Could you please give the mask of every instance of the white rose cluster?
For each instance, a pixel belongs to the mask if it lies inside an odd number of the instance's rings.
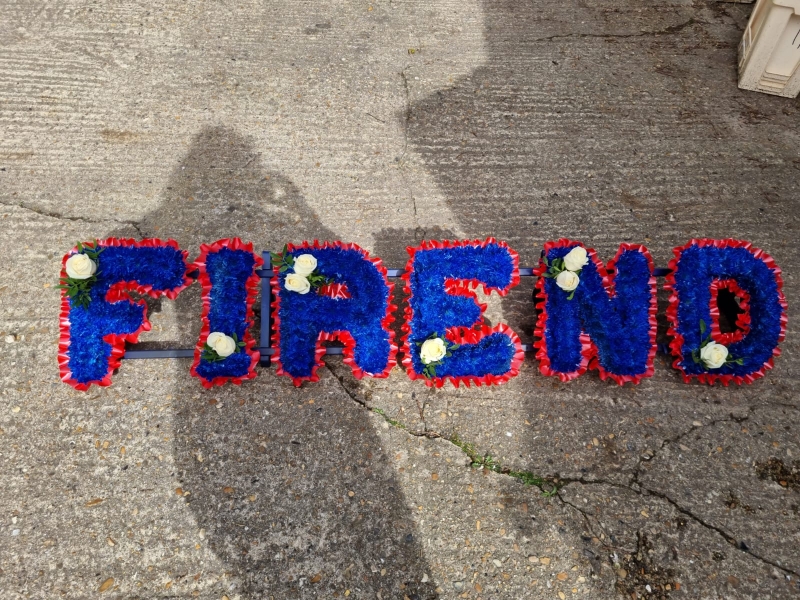
[[[303,254],[296,257],[293,264],[294,273],[291,273],[286,276],[284,285],[287,290],[296,292],[300,294],[307,294],[312,288],[307,276],[313,273],[317,266],[317,260],[312,254]]]
[[[68,277],[72,279],[88,279],[97,272],[97,264],[85,254],[74,254],[68,258],[65,264],[65,269]]]
[[[237,344],[233,338],[221,332],[211,332],[207,338],[206,344],[214,350],[220,357],[224,358],[229,356],[235,352],[237,348]]]
[[[585,248],[576,245],[563,259],[565,270],[558,274],[556,278],[556,284],[565,291],[570,292],[574,291],[580,282],[580,278],[578,273],[589,261],[588,254]]]

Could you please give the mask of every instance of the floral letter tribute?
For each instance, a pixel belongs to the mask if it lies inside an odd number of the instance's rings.
[[[667,277],[666,288],[672,290],[667,315],[670,324],[669,333],[673,339],[669,346],[675,359],[673,366],[682,372],[686,383],[695,377],[702,382],[712,384],[718,380],[725,386],[732,381],[738,384],[749,383],[763,376],[773,365],[773,357],[781,354],[778,345],[784,338],[787,319],[786,314],[787,305],[782,289],[781,271],[769,255],[745,241],[697,239],[673,250],[675,257],[670,263],[671,272]],[[719,321],[718,294],[721,289],[729,290],[737,300],[739,312],[735,332],[721,333]]]
[[[150,329],[144,300],[132,301],[128,292],[150,295],[155,298],[164,295],[173,300],[191,281],[187,276],[186,253],[172,240],[145,239],[138,242],[131,239],[109,239],[91,244],[79,244],[63,258],[59,353],[58,357],[61,379],[79,390],[85,391],[93,384],[107,386],[111,384],[111,373],[118,367],[125,350],[125,342],[136,342],[140,333]]]
[[[253,320],[252,306],[257,295],[260,278],[255,270],[263,264],[262,259],[253,253],[252,243],[245,244],[238,238],[220,240],[211,245],[201,245],[201,254],[193,265],[198,268],[203,300],[202,327],[190,374],[200,378],[203,387],[210,388],[230,381],[236,384],[256,376],[255,365],[259,359],[259,352],[253,349],[255,342],[249,330]]]
[[[297,387],[303,380],[318,381],[317,369],[323,365],[321,358],[325,351],[322,342],[337,339],[345,344],[345,361],[359,380],[365,375],[385,378],[396,364],[397,347],[393,342],[394,334],[389,327],[395,306],[390,303],[393,286],[388,281],[382,262],[354,244],[315,241],[298,246],[288,245],[281,254],[272,255],[273,267],[279,274],[273,281],[274,301],[273,306],[276,353],[272,356],[278,365],[277,374],[290,376]]]
[[[653,362],[656,351],[656,281],[653,275],[653,261],[646,247],[624,243],[606,269],[591,248],[587,251],[579,242],[562,239],[545,244],[542,258],[536,273],[540,278],[537,283],[538,294],[543,299],[535,333],[538,339],[536,343],[541,372],[545,375],[557,376],[563,381],[574,379],[590,368],[597,369],[602,380],[609,378],[621,385],[627,382],[638,383],[642,378],[652,376],[654,369]]]
[[[517,334],[504,323],[491,328],[484,324],[482,314],[486,307],[478,303],[473,289],[483,283],[485,293],[495,290],[502,296],[519,283],[518,255],[504,243],[490,238],[485,241],[425,242],[415,248],[407,248],[410,256],[403,278],[406,282],[405,290],[408,295],[403,349],[405,357],[403,362],[411,379],[424,378],[427,385],[441,387],[448,378],[457,387],[461,381],[468,386],[472,383],[479,385],[504,383],[516,375],[525,355]]]
[[[646,247],[624,243],[606,267],[593,250],[568,239],[546,242],[539,265],[522,273],[536,275],[537,320],[534,345],[523,346],[515,332],[503,322],[489,328],[482,317],[487,305],[477,302],[476,287],[505,296],[520,280],[519,257],[506,243],[490,238],[484,241],[427,241],[408,249],[410,258],[402,275],[407,301],[403,340],[404,365],[411,380],[422,379],[429,386],[503,384],[517,375],[526,350],[535,349],[541,373],[568,381],[594,368],[602,380],[637,384],[653,374],[656,346],[656,273],[667,276],[665,289],[672,291],[667,311],[669,346],[685,382],[750,384],[771,369],[786,331],[787,309],[779,267],[769,255],[744,241],[696,239],[676,249],[668,270],[656,269]],[[386,267],[357,245],[338,242],[303,242],[271,255],[272,271],[257,270],[263,263],[250,244],[233,237],[202,246],[197,262],[187,266],[186,254],[173,240],[109,239],[79,244],[64,256],[60,275],[61,305],[58,363],[62,381],[79,390],[108,385],[125,352],[125,342],[136,343],[141,332],[150,329],[144,300],[131,298],[131,293],[174,299],[197,276],[202,287],[202,326],[190,373],[206,388],[255,378],[259,352],[251,332],[259,280],[271,276],[271,288],[262,287],[262,320],[272,316],[273,339],[261,339],[261,352],[272,351],[278,374],[289,376],[297,387],[304,381],[317,381],[325,342],[338,340],[355,377],[386,377],[396,364],[397,347],[390,327],[395,309]],[[166,354],[186,356],[183,350]],[[152,356],[146,349],[138,357]]]

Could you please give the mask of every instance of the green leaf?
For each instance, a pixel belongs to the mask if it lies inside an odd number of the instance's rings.
[[[700,319],[699,322],[701,336],[705,334],[706,330],[706,325],[703,319]]]
[[[78,242],[77,245],[77,249],[79,253],[83,251],[83,246],[81,242]]]
[[[279,270],[280,273],[286,272],[289,268],[287,265],[282,265]]]
[[[459,344],[453,343],[450,345],[450,349],[453,350],[457,349],[461,346]]]
[[[236,333],[234,332],[231,337],[232,337],[233,340],[238,343],[238,337]]]
[[[575,292],[574,289],[573,292],[572,290],[568,296],[567,295],[567,300],[572,300],[574,296]]]
[[[739,365],[743,365],[744,364],[744,360],[743,358],[739,358],[734,361],[732,361]]]

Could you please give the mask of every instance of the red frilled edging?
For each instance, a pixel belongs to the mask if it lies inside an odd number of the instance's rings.
[[[100,380],[81,383],[73,379],[69,366],[70,324],[69,318],[70,302],[65,290],[61,290],[60,331],[58,359],[60,376],[63,381],[79,391],[86,391],[93,384],[103,387],[111,385],[111,374],[120,367],[121,360],[124,355],[126,342],[136,343],[141,332],[151,330],[151,325],[147,317],[147,308],[144,300],[134,301],[128,293],[132,292],[157,298],[162,295],[172,300],[184,289],[192,283],[192,279],[187,276],[193,267],[188,264],[182,285],[166,292],[156,291],[149,285],[141,285],[134,281],[117,283],[111,286],[104,297],[107,302],[126,301],[144,306],[142,325],[134,332],[127,334],[108,334],[102,339],[111,345],[111,353],[108,360],[108,369],[106,375]],[[185,263],[189,252],[181,250],[177,242],[171,239],[165,241],[155,238],[144,239],[140,241],[124,238],[108,238],[99,242],[98,247],[171,247],[182,252]],[[65,265],[70,256],[78,252],[77,245],[62,258],[61,278],[67,278]],[[92,247],[92,243],[83,245]]]
[[[739,385],[749,384],[765,375],[766,370],[772,369],[774,365],[774,357],[780,356],[781,350],[776,346],[770,359],[757,371],[743,376],[730,374],[703,373],[698,375],[686,373],[681,364],[683,358],[682,349],[685,338],[677,331],[679,298],[675,287],[678,265],[683,251],[695,245],[699,247],[714,246],[718,248],[745,248],[756,258],[764,261],[774,276],[779,296],[779,303],[783,310],[780,319],[781,329],[777,343],[784,341],[788,318],[786,314],[788,306],[783,290],[783,281],[780,269],[772,257],[761,249],[753,248],[750,242],[741,240],[727,239],[718,240],[705,238],[691,240],[684,245],[673,249],[674,258],[669,263],[670,272],[666,278],[664,289],[671,291],[666,315],[669,323],[668,334],[672,339],[669,345],[674,358],[673,367],[681,372],[684,383],[689,383],[695,377],[699,382],[711,385],[718,381],[726,386],[732,382]],[[711,335],[713,340],[724,344],[720,339],[728,339],[732,341],[738,341],[744,337],[744,331],[731,334],[722,334],[719,330],[719,313],[716,300],[716,291],[726,287],[742,300],[740,307],[747,309],[737,320],[737,326],[749,330],[750,317],[749,306],[749,296],[734,282],[733,288],[728,284],[733,280],[717,280],[712,283],[710,304],[712,319]],[[735,338],[740,333],[741,337]]]
[[[191,267],[199,270],[198,280],[202,289],[202,312],[201,317],[202,325],[198,342],[195,348],[194,359],[191,369],[192,376],[199,378],[203,387],[209,389],[215,386],[220,386],[229,381],[236,385],[240,385],[243,381],[255,378],[257,374],[255,369],[260,357],[260,352],[253,349],[256,342],[250,331],[254,318],[253,306],[259,291],[260,277],[256,272],[263,264],[263,259],[253,252],[253,244],[249,242],[245,244],[240,238],[228,238],[219,240],[210,245],[201,244],[199,256]],[[244,340],[245,344],[244,351],[252,358],[246,375],[237,377],[229,376],[219,376],[209,380],[201,376],[197,371],[207,339],[211,332],[208,318],[211,308],[211,295],[213,287],[206,269],[206,259],[209,254],[217,252],[223,248],[233,250],[249,252],[254,256],[254,270],[245,282],[247,293],[246,301],[247,307]]]
[[[386,378],[396,365],[397,346],[394,342],[394,332],[390,326],[394,319],[393,313],[398,307],[390,302],[395,284],[389,283],[387,271],[381,259],[371,257],[367,251],[353,243],[346,244],[340,241],[326,242],[321,243],[315,239],[312,244],[306,241],[299,245],[287,244],[287,251],[334,248],[345,250],[355,250],[362,254],[366,260],[372,263],[381,274],[388,289],[388,300],[386,313],[381,322],[382,329],[389,335],[390,351],[386,367],[381,373],[369,373],[360,368],[356,363],[354,357],[355,341],[350,333],[345,330],[329,332],[320,332],[316,345],[315,360],[311,376],[305,377],[295,377],[284,370],[280,358],[280,279],[276,275],[271,281],[274,299],[271,306],[273,310],[273,325],[274,353],[270,359],[276,364],[276,374],[290,377],[297,388],[305,381],[315,382],[319,381],[318,368],[324,365],[322,357],[325,353],[323,342],[337,340],[344,344],[344,363],[350,367],[355,377],[360,380],[366,375],[377,378]],[[329,297],[336,299],[345,299],[351,297],[346,283],[325,285],[322,292]]]
[[[540,312],[534,332],[537,339],[533,346],[537,349],[536,357],[539,361],[540,372],[546,376],[556,376],[564,382],[577,378],[589,369],[597,370],[602,380],[610,379],[620,385],[630,382],[637,385],[642,379],[653,376],[654,370],[654,360],[657,349],[656,341],[657,325],[657,299],[656,295],[657,283],[654,274],[654,264],[648,249],[642,245],[624,243],[620,245],[616,254],[606,267],[599,259],[594,249],[586,248],[588,257],[595,265],[602,279],[603,286],[611,298],[615,296],[613,277],[608,273],[615,271],[616,263],[624,251],[637,251],[643,254],[647,259],[651,274],[649,281],[651,289],[651,300],[649,310],[650,338],[650,350],[648,355],[646,372],[635,376],[614,374],[604,370],[598,358],[598,350],[588,334],[581,332],[580,336],[582,361],[575,371],[568,373],[557,372],[552,369],[547,351],[545,331],[547,327],[547,319],[545,281],[544,274],[548,269],[542,258],[534,272],[538,277],[536,285],[537,296],[543,299],[536,305]],[[585,247],[583,243],[565,238],[549,242],[544,245],[543,256],[547,256],[550,250],[557,248]]]
[[[711,320],[710,333],[713,341],[726,346],[741,341],[750,331],[751,318],[749,309],[750,295],[738,285],[736,281],[732,279],[714,280],[710,287],[710,310]],[[739,299],[739,307],[743,312],[738,314],[735,325],[737,330],[729,333],[721,333],[719,320],[720,314],[718,303],[718,292],[723,289],[727,290]]]
[[[500,375],[487,374],[482,376],[453,376],[429,378],[414,371],[409,342],[410,329],[413,313],[410,302],[412,295],[410,280],[414,262],[415,253],[420,250],[440,249],[459,247],[485,247],[489,245],[496,245],[507,249],[512,258],[514,267],[510,284],[503,288],[488,286],[476,279],[471,280],[451,278],[445,279],[444,286],[447,294],[472,298],[479,307],[482,315],[488,305],[478,302],[474,289],[483,284],[484,295],[496,290],[500,296],[504,296],[520,282],[518,254],[504,242],[491,237],[483,241],[478,240],[450,241],[422,241],[418,247],[406,247],[410,256],[402,276],[406,296],[405,321],[401,328],[403,333],[402,340],[403,363],[410,379],[414,380],[423,379],[427,386],[441,388],[448,379],[457,388],[462,383],[466,386],[497,385],[505,383],[518,375],[520,366],[524,360],[524,351],[518,335],[503,322],[491,328],[484,324],[483,317],[471,328],[461,327],[449,327],[444,334],[446,339],[457,344],[476,344],[482,339],[494,333],[501,333],[509,337],[516,349],[508,371]]]

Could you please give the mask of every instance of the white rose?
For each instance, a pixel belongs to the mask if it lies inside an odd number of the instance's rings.
[[[74,254],[67,259],[65,267],[68,277],[74,279],[87,279],[94,275],[97,269],[97,264],[86,255],[84,254]]]
[[[575,290],[580,282],[579,276],[575,273],[571,271],[563,271],[556,277],[556,284],[562,289],[569,292]]]
[[[294,271],[296,274],[306,276],[312,273],[317,268],[317,260],[312,254],[303,254],[296,257],[294,261]]]
[[[585,248],[579,246],[574,248],[563,258],[565,267],[567,270],[575,272],[581,270],[589,261],[587,252]]]
[[[701,349],[700,354],[701,359],[708,369],[715,369],[723,366],[728,356],[728,349],[723,345],[713,342],[709,342],[706,346]]]
[[[444,340],[440,338],[434,338],[425,341],[422,345],[420,351],[420,355],[421,361],[425,364],[429,364],[440,360],[445,357],[447,350]]]
[[[226,357],[234,353],[237,349],[237,345],[233,338],[220,332],[211,332],[206,340],[206,344],[212,348],[220,357]]]
[[[310,290],[310,283],[305,276],[295,273],[289,273],[285,279],[285,288],[292,291],[302,294],[307,294]]]

